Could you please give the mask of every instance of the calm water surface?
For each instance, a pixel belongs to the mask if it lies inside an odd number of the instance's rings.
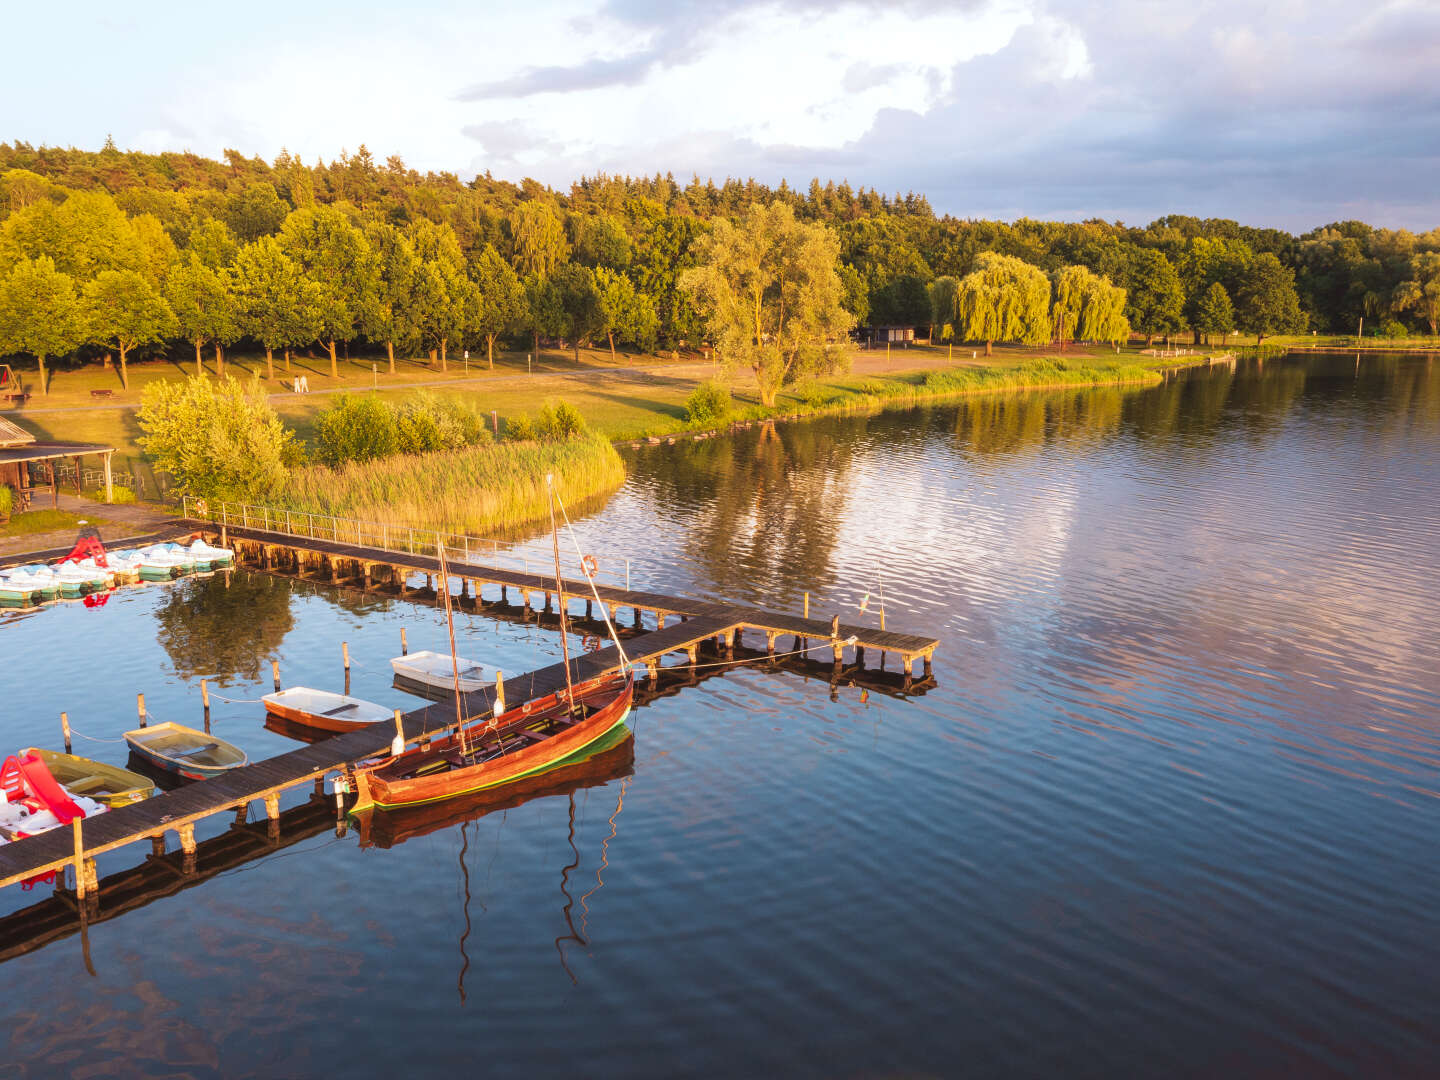
[[[1431,1075],[1440,1069],[1440,880],[1434,857],[1440,810],[1440,367],[1429,359],[1330,357],[1248,363],[1139,392],[1084,391],[794,425],[631,454],[628,486],[580,532],[609,568],[629,554],[637,585],[798,610],[807,591],[818,616],[884,603],[890,628],[940,636],[933,687],[898,696],[750,666],[638,709],[633,740],[560,792],[362,844],[321,812],[283,851],[230,866],[201,884],[90,928],[91,976],[74,935],[0,963],[0,1077],[495,1073],[499,1075]],[[340,688],[340,640],[351,643],[355,693],[406,708],[386,665],[405,626],[413,648],[443,647],[443,618],[433,609],[242,573],[117,594],[101,609],[72,604],[2,617],[7,744],[57,743],[60,709],[89,737],[116,740],[143,690],[156,718],[199,722],[199,676],[225,675],[215,729],[261,758],[294,745],[260,725],[271,656],[289,683]],[[461,650],[517,673],[559,658],[552,631],[465,616]],[[44,889],[0,893],[0,916],[42,901]],[[123,745],[79,739],[79,751],[123,763]],[[101,859],[102,877],[142,859],[136,848]],[[216,817],[199,834],[216,838],[231,824]]]

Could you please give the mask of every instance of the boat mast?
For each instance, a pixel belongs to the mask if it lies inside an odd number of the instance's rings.
[[[437,540],[437,550],[440,571],[439,586],[443,595],[452,664],[457,738],[461,755],[465,756],[468,751],[464,729],[464,715],[461,694],[449,584],[448,571],[443,543]]]
[[[555,495],[553,488],[553,474],[547,474],[547,486],[549,497],[549,509],[552,528],[552,543],[554,555],[556,586],[559,605],[562,650],[566,682],[568,707],[573,711],[574,703],[574,693],[568,646],[568,616],[559,556],[558,531],[554,507]]]

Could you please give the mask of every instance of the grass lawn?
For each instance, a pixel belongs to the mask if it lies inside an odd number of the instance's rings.
[[[330,377],[328,359],[318,353],[292,360],[293,374],[306,374],[311,394],[291,394],[282,359],[277,358],[276,380],[267,382],[275,409],[304,438],[310,438],[315,415],[333,401],[333,391],[378,391],[396,397],[422,387],[468,395],[481,410],[505,417],[522,412],[533,414],[544,402],[563,398],[577,407],[591,428],[617,441],[685,430],[684,402],[694,388],[719,370],[700,353],[681,354],[679,358],[620,353],[612,362],[608,349],[581,349],[578,364],[572,350],[545,349],[527,371],[526,352],[498,352],[493,372],[484,362],[482,353],[472,353],[468,375],[457,351],[444,374],[424,359],[397,360],[397,375],[390,376],[384,355],[340,361],[340,378]],[[149,496],[149,470],[135,441],[142,435],[134,416],[142,388],[155,380],[192,377],[194,359],[137,362],[129,364],[130,390],[121,389],[118,372],[95,365],[53,372],[49,396],[34,395],[21,407],[0,412],[46,439],[101,443],[117,447],[116,470],[141,472],[143,493]],[[852,350],[850,374],[822,379],[801,391],[781,393],[777,407],[784,412],[807,411],[830,390],[850,389],[855,378],[922,383],[926,371],[974,368],[1012,368],[1038,357],[1061,356],[1069,363],[1126,361],[1158,369],[1176,362],[1139,356],[1139,344],[1115,352],[1107,347],[1069,346],[1062,355],[1049,347],[996,346],[990,358],[973,346],[913,344],[907,348]],[[737,371],[732,387],[736,408],[742,412],[759,404],[753,375]],[[226,358],[226,372],[265,375],[264,357],[245,354]],[[96,399],[90,390],[111,390],[111,396]],[[32,390],[35,371],[21,372]],[[213,372],[213,354],[207,354],[206,369]]]
[[[12,516],[9,522],[0,527],[0,537],[7,537],[25,536],[59,530],[75,530],[83,519],[75,514],[60,510],[48,509],[41,509],[23,512]],[[85,518],[92,523],[99,519]]]

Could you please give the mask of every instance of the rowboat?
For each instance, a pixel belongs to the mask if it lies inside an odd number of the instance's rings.
[[[126,732],[124,738],[136,755],[156,768],[189,779],[204,779],[247,764],[248,756],[237,747],[212,735],[171,722],[167,722]]]
[[[433,691],[443,695],[453,693],[457,667],[461,692],[472,692],[490,686],[494,681],[494,675],[478,662],[462,657],[453,658],[448,654],[424,650],[392,658],[390,662],[398,684],[407,689],[413,687],[424,696],[433,696]]]
[[[141,801],[155,793],[154,785],[146,777],[128,770],[75,755],[39,748],[26,748],[19,754],[38,757],[58,783],[72,796],[84,796],[112,807],[116,807]]]
[[[358,799],[351,812],[422,805],[483,791],[548,771],[582,755],[627,719],[633,699],[633,676],[612,675],[573,686],[573,709],[565,692],[557,692],[505,712],[494,718],[368,767],[356,768],[354,779]]]
[[[634,741],[631,730],[622,724],[581,752],[545,771],[501,787],[434,804],[359,814],[356,819],[361,847],[391,848],[405,841],[476,819],[496,811],[513,808],[535,799],[568,794],[582,789],[601,786],[633,773]]]
[[[291,723],[328,732],[347,732],[391,719],[393,711],[375,703],[336,693],[305,687],[293,687],[266,695],[262,699],[269,713]]]

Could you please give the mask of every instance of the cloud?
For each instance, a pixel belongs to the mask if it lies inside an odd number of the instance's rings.
[[[519,98],[548,93],[565,93],[592,90],[606,87],[635,85],[643,81],[662,60],[662,56],[656,51],[645,51],[615,60],[591,60],[578,65],[527,68],[512,76],[471,86],[456,93],[456,100],[467,102],[509,98]]]

